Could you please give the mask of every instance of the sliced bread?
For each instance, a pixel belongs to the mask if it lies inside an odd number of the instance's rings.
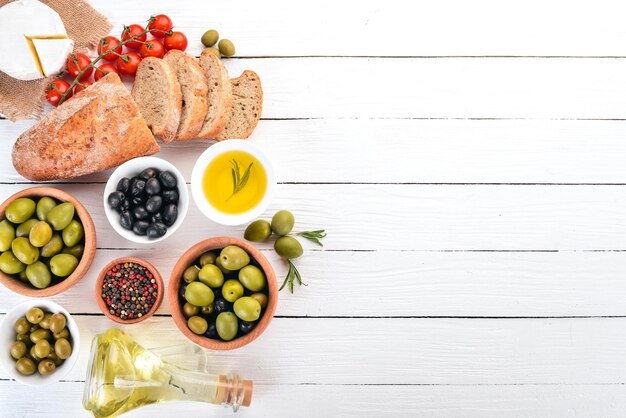
[[[208,110],[205,116],[203,126],[197,137],[202,138],[214,139],[218,137],[224,129],[228,123],[232,108],[233,103],[232,88],[229,80],[227,71],[220,59],[206,49],[200,56],[199,61],[207,80],[208,88],[207,98]]]
[[[208,108],[207,99],[208,85],[203,71],[196,59],[179,50],[171,50],[165,54],[164,59],[173,69],[180,85],[182,96],[182,106],[179,126],[176,136],[176,140],[187,140],[195,137],[201,131]]]
[[[67,179],[109,169],[133,158],[157,153],[160,148],[146,124],[128,90],[122,83],[116,74],[110,73],[47,114],[38,122],[19,136],[13,147],[12,161],[16,171],[29,180],[40,181]]]
[[[138,68],[131,93],[153,134],[163,142],[170,143],[175,139],[179,124],[182,104],[182,93],[175,72],[165,60],[153,57],[148,57],[143,59]]]
[[[244,139],[249,137],[257,125],[262,113],[263,99],[263,93],[260,79],[256,73],[249,70],[245,70],[240,77],[231,80],[234,101],[229,122],[224,130],[216,139],[219,141],[227,139]]]

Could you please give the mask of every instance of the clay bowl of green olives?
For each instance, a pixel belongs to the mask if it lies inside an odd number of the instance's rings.
[[[51,384],[63,379],[70,372],[78,357],[80,342],[78,326],[67,310],[50,300],[33,299],[19,304],[6,314],[0,326],[0,363],[11,377],[22,384],[35,386]]]
[[[96,249],[96,232],[92,219],[84,206],[74,197],[68,193],[54,187],[33,187],[16,193],[0,205],[0,282],[15,293],[31,297],[47,297],[63,292],[78,282],[89,271]]]
[[[168,296],[172,316],[180,331],[195,344],[212,350],[232,350],[248,344],[260,336],[272,320],[278,302],[278,291],[275,274],[268,260],[251,244],[241,239],[228,237],[217,237],[197,243],[184,253],[175,266],[169,279]]]

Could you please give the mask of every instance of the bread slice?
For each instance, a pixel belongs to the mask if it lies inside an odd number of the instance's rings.
[[[147,57],[139,64],[131,93],[149,127],[157,138],[166,143],[170,143],[175,139],[179,124],[182,104],[182,93],[174,71],[167,62],[162,59],[153,57]]]
[[[187,140],[195,137],[201,131],[208,108],[207,99],[208,85],[203,71],[196,59],[179,50],[171,50],[165,54],[163,59],[173,68],[180,86],[182,95],[182,106],[179,126],[176,136],[176,140]]]
[[[234,100],[230,120],[223,132],[217,138],[218,141],[229,139],[243,139],[248,138],[256,127],[261,116],[263,103],[263,92],[259,76],[254,71],[245,70],[240,77],[231,80]]]
[[[209,90],[207,96],[208,110],[205,116],[203,127],[197,136],[200,138],[214,139],[223,131],[229,120],[233,103],[232,88],[229,80],[227,71],[220,59],[206,50],[200,55],[199,62],[206,77]]]
[[[154,154],[159,151],[159,147],[127,89],[116,74],[111,73],[51,111],[18,138],[14,145],[12,153],[12,161],[16,171],[29,180],[40,181],[67,179],[113,168],[132,158]]]

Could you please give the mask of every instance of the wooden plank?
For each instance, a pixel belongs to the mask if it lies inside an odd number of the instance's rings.
[[[542,385],[519,386],[350,386],[271,385],[255,385],[251,408],[241,408],[237,413],[236,417],[292,417],[315,418],[322,415],[360,418],[388,416],[399,417],[444,417],[477,416],[488,418],[543,416],[559,417],[572,416],[618,416],[626,407],[626,389],[621,385],[586,385],[564,386]],[[39,402],[33,402],[30,388],[7,381],[0,381],[0,402],[13,406],[4,412],[7,418],[23,418],[45,416],[50,418],[81,417],[92,417],[81,407],[83,382],[61,382],[38,395]],[[136,409],[124,416],[136,418],[152,418],[156,416],[204,416],[233,418],[232,410],[198,403],[184,402],[167,402]],[[49,408],[51,404],[63,405],[63,409]]]
[[[236,372],[260,384],[466,384],[623,384],[626,377],[626,365],[623,361],[623,328],[626,324],[626,318],[558,319],[475,319],[353,319],[349,318],[303,319],[275,318],[262,336],[251,345],[229,352],[210,352],[208,360],[215,373]],[[154,317],[140,327],[126,326],[127,331],[147,346],[154,347],[164,344],[170,345],[186,341],[170,317]],[[114,326],[113,322],[101,316],[75,316],[81,332],[81,350],[77,364],[67,376],[67,380],[84,380],[90,343],[93,334]],[[8,378],[6,371],[1,371],[0,378]]]
[[[619,1],[581,2],[553,1],[549,3],[538,0],[503,4],[494,0],[480,0],[469,2],[457,0],[410,2],[394,0],[383,3],[373,0],[360,1],[357,8],[349,2],[337,2],[322,0],[308,6],[297,5],[287,0],[272,0],[252,4],[240,1],[216,2],[199,2],[191,0],[180,0],[174,3],[162,2],[157,5],[133,4],[120,1],[93,0],[92,4],[115,23],[113,34],[120,36],[122,24],[141,23],[146,21],[151,14],[166,13],[172,17],[176,28],[186,33],[189,39],[188,52],[198,53],[203,48],[199,40],[204,31],[211,28],[219,30],[222,36],[235,42],[238,56],[305,55],[384,55],[388,56],[481,55],[625,55],[626,36],[622,29],[622,5]]]
[[[451,316],[465,317],[578,316],[626,316],[626,286],[622,275],[626,267],[626,252],[501,253],[376,251],[372,252],[313,252],[295,262],[309,287],[297,288],[295,293],[281,292],[276,316],[341,316],[345,317],[416,316],[430,317]],[[97,275],[108,262],[118,257],[134,255],[152,262],[162,274],[166,282],[180,253],[167,253],[157,256],[150,250],[98,250],[89,274],[68,291],[56,296],[54,300],[74,313],[101,313],[96,305],[94,288]],[[20,296],[3,289],[0,293],[0,312],[4,313],[24,299]],[[263,251],[276,269],[279,285],[286,275],[286,266],[272,250]],[[167,295],[157,313],[164,314],[170,313]]]
[[[622,121],[544,120],[406,120],[369,119],[329,119],[323,120],[264,120],[258,126],[253,139],[271,158],[276,169],[278,182],[378,182],[457,183],[626,183],[626,167],[621,156],[626,153],[626,124]],[[211,142],[196,140],[164,145],[158,156],[174,163],[189,180],[195,159]],[[30,121],[15,123],[0,121],[1,136],[8,149],[14,140],[34,122]],[[5,182],[24,181],[13,169],[10,152],[0,153],[0,179]],[[106,181],[110,171],[83,177],[78,181]],[[402,161],[390,169],[390,161]]]

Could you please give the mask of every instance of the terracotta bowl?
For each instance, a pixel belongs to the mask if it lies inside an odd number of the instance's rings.
[[[168,293],[171,314],[177,326],[186,337],[196,344],[209,349],[218,350],[231,350],[245,346],[260,336],[272,320],[278,301],[278,289],[274,271],[268,260],[252,245],[241,239],[229,237],[217,237],[200,242],[193,246],[184,253],[175,265],[169,280]],[[223,248],[229,245],[236,245],[247,251],[251,258],[257,262],[265,274],[268,287],[268,304],[255,328],[247,334],[227,342],[208,338],[194,333],[187,327],[187,321],[182,312],[182,307],[179,301],[178,293],[184,270],[188,267],[204,252]]]
[[[143,321],[153,316],[161,304],[164,296],[164,284],[161,276],[157,269],[151,264],[144,260],[134,257],[123,257],[112,261],[105,266],[100,272],[96,282],[95,292],[98,305],[102,312],[110,319],[115,322],[122,324],[135,324]],[[152,273],[157,284],[158,293],[157,294],[157,298],[153,306],[146,314],[139,318],[124,320],[110,313],[105,302],[101,297],[102,291],[102,285],[107,271],[117,264],[128,263],[130,262],[139,264],[147,268]]]
[[[22,282],[20,280],[0,272],[0,282],[12,291],[19,294],[30,297],[46,297],[58,294],[63,292],[77,283],[88,271],[93,260],[96,249],[96,231],[91,217],[85,207],[73,196],[66,192],[56,188],[50,187],[33,187],[16,193],[10,197],[0,205],[0,221],[5,220],[5,212],[8,205],[18,198],[27,197],[36,198],[46,196],[50,196],[61,202],[69,202],[73,204],[77,215],[83,225],[85,240],[83,257],[80,260],[78,265],[73,273],[58,284],[50,286],[44,289],[38,289]]]

